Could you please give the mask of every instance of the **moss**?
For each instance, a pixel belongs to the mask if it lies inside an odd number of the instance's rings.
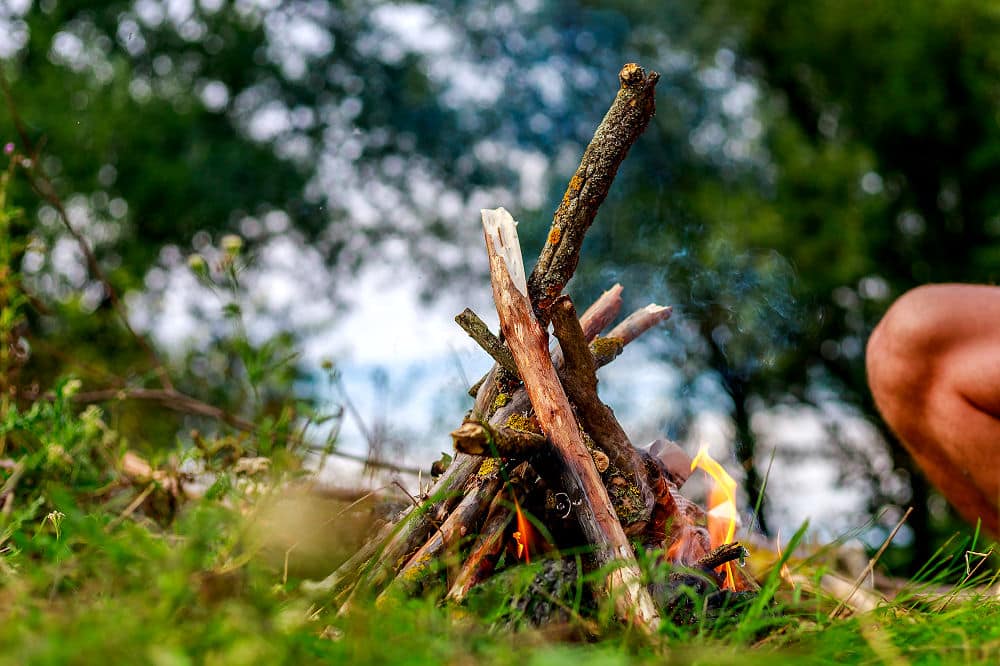
[[[535,417],[522,414],[512,414],[505,423],[505,426],[522,432],[541,434],[541,429]]]
[[[610,498],[623,526],[628,525],[638,520],[642,517],[644,506],[642,495],[640,490],[634,482],[622,478],[623,484],[610,483],[608,487]]]
[[[590,347],[595,359],[597,359],[599,364],[603,364],[609,362],[618,356],[622,352],[624,345],[624,339],[617,337],[598,337],[592,341]]]
[[[421,579],[427,572],[432,559],[429,554],[424,554],[415,564],[404,572],[403,576],[406,582],[415,582]]]
[[[511,397],[509,393],[499,392],[493,402],[492,408],[495,410],[499,409],[509,403]]]
[[[480,478],[486,478],[495,474],[499,471],[500,465],[499,459],[495,458],[486,458],[481,464],[477,474]]]

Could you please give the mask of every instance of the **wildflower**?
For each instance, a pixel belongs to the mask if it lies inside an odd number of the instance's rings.
[[[8,155],[12,154],[14,152],[15,148],[15,144],[13,142],[9,142],[5,144],[4,149],[4,153]]]
[[[243,245],[243,240],[239,236],[232,234],[224,236],[221,240],[221,245],[224,251],[229,255],[233,256],[238,255]]]
[[[207,264],[204,258],[199,254],[196,253],[189,256],[187,262],[189,267],[196,275],[201,276],[207,275]]]

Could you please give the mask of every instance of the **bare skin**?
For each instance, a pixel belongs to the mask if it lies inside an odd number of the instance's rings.
[[[867,349],[867,377],[876,403],[884,418],[932,482],[969,522],[982,521],[983,527],[994,535],[1000,535],[1000,382],[1000,287],[951,284],[922,286],[907,293],[894,303],[871,335]]]

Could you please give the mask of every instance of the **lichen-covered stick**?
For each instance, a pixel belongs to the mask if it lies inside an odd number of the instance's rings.
[[[543,311],[551,300],[559,296],[576,269],[583,240],[610,188],[619,167],[631,146],[646,128],[655,112],[655,86],[660,76],[655,72],[647,73],[641,66],[629,62],[619,73],[620,90],[590,142],[554,216],[548,238],[528,281],[529,296],[537,314]]]

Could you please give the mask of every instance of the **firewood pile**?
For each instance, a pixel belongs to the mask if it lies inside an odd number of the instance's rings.
[[[424,496],[387,524],[322,584],[323,592],[345,613],[363,597],[383,600],[399,594],[436,593],[451,603],[462,603],[479,584],[521,563],[544,562],[531,589],[548,599],[581,573],[594,573],[593,598],[609,600],[621,622],[654,633],[663,618],[673,621],[703,609],[692,607],[692,589],[710,605],[723,605],[757,587],[737,563],[746,551],[732,539],[735,514],[734,484],[720,467],[700,453],[693,462],[678,445],[661,439],[642,449],[635,447],[611,410],[599,397],[596,370],[614,360],[633,341],[670,316],[671,309],[653,304],[637,310],[612,327],[622,308],[622,286],[614,285],[578,316],[576,306],[563,291],[577,267],[583,241],[629,148],[646,128],[655,111],[654,92],[659,75],[629,63],[619,72],[621,87],[569,183],[540,256],[530,275],[526,275],[514,219],[502,208],[481,211],[485,242],[501,333],[497,336],[469,309],[455,319],[495,361],[494,367],[473,388],[474,404],[452,436],[457,454]],[[679,491],[696,466],[715,478],[708,512]],[[666,564],[669,575],[652,581],[639,562]],[[549,326],[559,344],[550,350]],[[721,511],[727,520],[710,519]]]

